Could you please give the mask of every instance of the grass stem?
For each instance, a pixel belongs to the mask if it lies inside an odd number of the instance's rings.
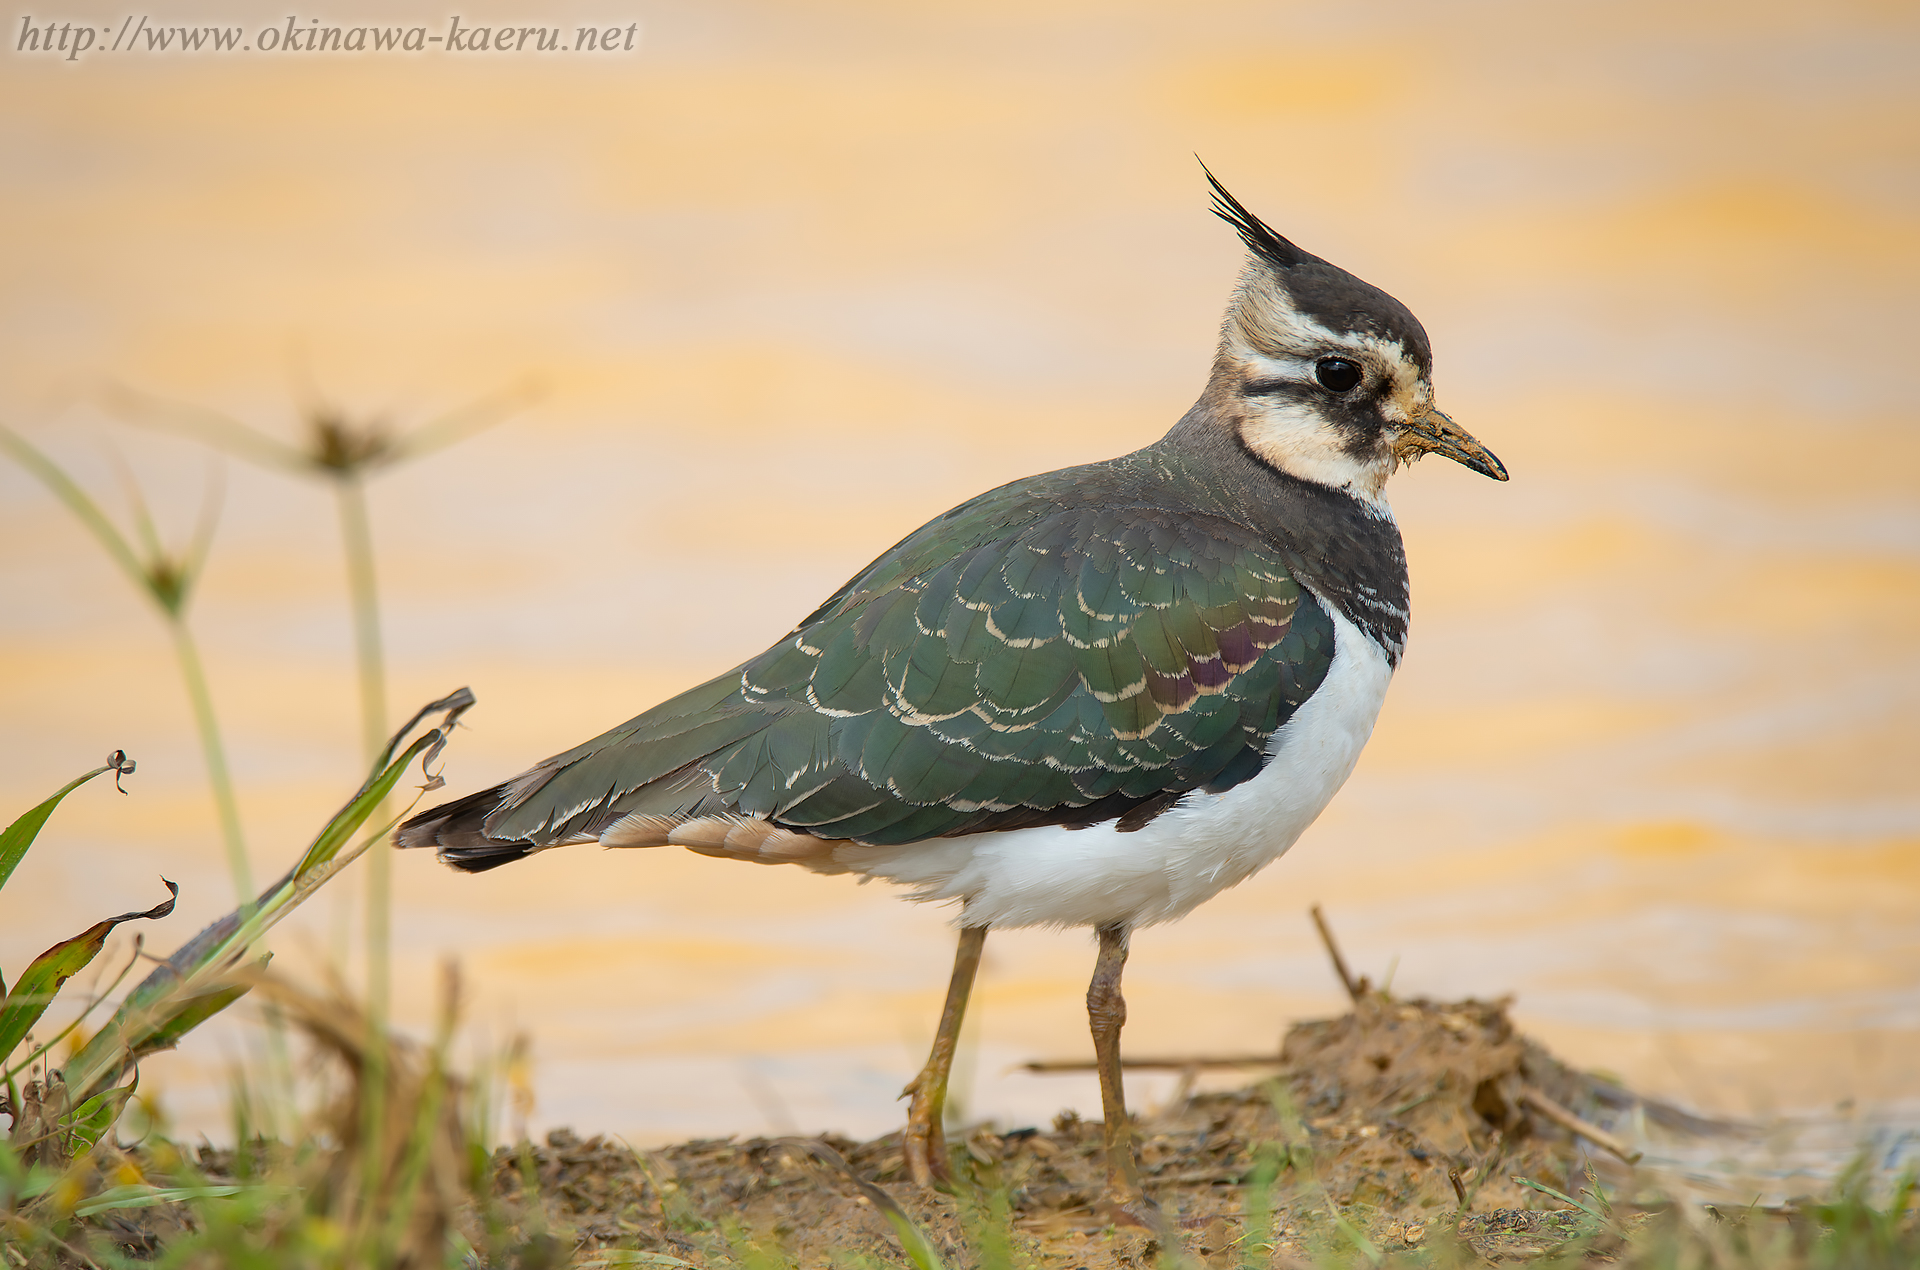
[[[168,612],[168,624],[200,738],[209,781],[221,826],[228,865],[240,906],[247,906],[255,896],[237,802],[210,693],[195,640],[182,613]]]
[[[357,468],[338,472],[334,484],[339,513],[353,627],[364,745],[369,755],[378,755],[385,741],[385,676],[373,548],[364,485]],[[375,849],[368,860],[365,922],[368,1028],[363,1104],[366,1181],[370,1195],[383,1176],[385,1145],[386,1039],[390,1005],[391,945],[391,860],[388,851]]]
[[[386,740],[386,687],[374,558],[364,484],[356,473],[342,475],[334,483],[338,506],[353,623],[364,750],[368,760],[379,753]]]

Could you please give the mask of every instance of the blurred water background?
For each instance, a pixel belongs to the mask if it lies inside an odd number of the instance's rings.
[[[490,432],[376,480],[371,497],[395,716],[464,683],[480,698],[446,765],[451,795],[509,776],[760,650],[889,542],[981,488],[1155,440],[1199,392],[1240,247],[1208,212],[1195,152],[1282,233],[1398,295],[1432,332],[1440,404],[1508,462],[1509,486],[1429,461],[1392,483],[1415,577],[1415,632],[1373,741],[1346,791],[1286,860],[1177,925],[1141,933],[1128,974],[1131,1050],[1249,1052],[1343,1002],[1304,913],[1323,902],[1358,968],[1403,994],[1517,996],[1517,1019],[1567,1059],[1708,1112],[1898,1117],[1920,1092],[1920,439],[1912,386],[1920,264],[1920,16],[1910,4],[1247,3],[886,5],[598,0],[539,17],[496,3],[460,5],[464,23],[640,24],[632,53],[32,57],[0,39],[0,416],[120,510],[119,455],[175,542],[188,536],[208,473],[204,447],[127,428],[99,403],[107,380],[213,407],[291,440],[311,399],[402,427],[534,374],[549,394]],[[413,853],[395,860],[396,1013],[423,1028],[440,958],[464,966],[476,1048],[531,1034],[536,1128],[563,1123],[644,1141],[736,1131],[890,1129],[934,1025],[952,946],[946,915],[837,879],[660,852],[570,850],[477,878]],[[140,760],[126,799],[97,784],[67,804],[3,897],[0,965],[11,969],[99,916],[152,904],[161,872],[183,884],[179,913],[148,939],[164,952],[233,903],[186,704],[162,626],[65,510],[16,466],[0,461],[0,812],[11,817],[118,746]],[[343,570],[327,489],[228,462],[220,533],[193,613],[234,763],[256,876],[279,872],[361,775]],[[1086,933],[1013,932],[991,938],[959,1089],[969,1113],[1021,1125],[1099,1103],[1092,1079],[1020,1075],[1018,1060],[1085,1055]],[[222,1135],[221,1071],[251,1043],[229,1027],[147,1067],[180,1125]],[[307,973],[359,949],[356,881],[279,936],[282,963]],[[283,10],[211,3],[149,20],[280,24]],[[447,13],[340,6],[299,16],[445,27]],[[1138,1078],[1137,1102],[1166,1097],[1169,1077]]]

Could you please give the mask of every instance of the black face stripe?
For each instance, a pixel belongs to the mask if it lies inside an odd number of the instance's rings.
[[[1318,413],[1342,435],[1343,447],[1351,457],[1362,458],[1377,445],[1385,427],[1377,397],[1371,395],[1364,397],[1342,397],[1323,400]]]
[[[1299,401],[1317,400],[1325,395],[1325,391],[1317,386],[1303,381],[1275,378],[1250,380],[1243,383],[1240,390],[1242,396],[1258,396],[1283,397]]]
[[[1260,397],[1286,400],[1307,406],[1340,435],[1342,450],[1352,458],[1363,460],[1377,447],[1387,425],[1379,404],[1391,387],[1385,380],[1375,381],[1370,392],[1365,386],[1340,395],[1306,381],[1272,378],[1243,381],[1239,394],[1244,398]]]

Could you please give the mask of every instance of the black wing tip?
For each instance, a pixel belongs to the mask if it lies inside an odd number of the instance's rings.
[[[1219,180],[1203,162],[1199,161],[1212,192],[1212,212],[1233,226],[1245,245],[1257,256],[1276,267],[1289,269],[1313,257],[1300,249],[1246,208]]]
[[[459,871],[478,874],[526,858],[538,849],[532,843],[497,841],[474,845],[443,847],[438,851],[438,860]]]
[[[499,806],[505,787],[495,787],[430,809],[405,821],[393,834],[394,845],[403,849],[434,848],[441,862],[464,872],[482,872],[522,859],[540,849],[530,841],[492,838],[485,830],[485,819]]]

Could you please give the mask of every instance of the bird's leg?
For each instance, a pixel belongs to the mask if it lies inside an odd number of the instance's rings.
[[[1098,928],[1099,952],[1087,995],[1088,1010],[1102,1096],[1107,1177],[1105,1208],[1115,1222],[1154,1229],[1160,1224],[1158,1209],[1143,1193],[1135,1158],[1131,1123],[1126,1110],[1118,1040],[1127,1015],[1120,979],[1128,953],[1129,929],[1118,924]]]
[[[969,995],[981,958],[988,927],[964,927],[960,933],[950,985],[934,1041],[925,1067],[902,1091],[911,1101],[902,1149],[912,1181],[923,1188],[950,1183],[951,1176],[942,1124],[949,1075]]]

